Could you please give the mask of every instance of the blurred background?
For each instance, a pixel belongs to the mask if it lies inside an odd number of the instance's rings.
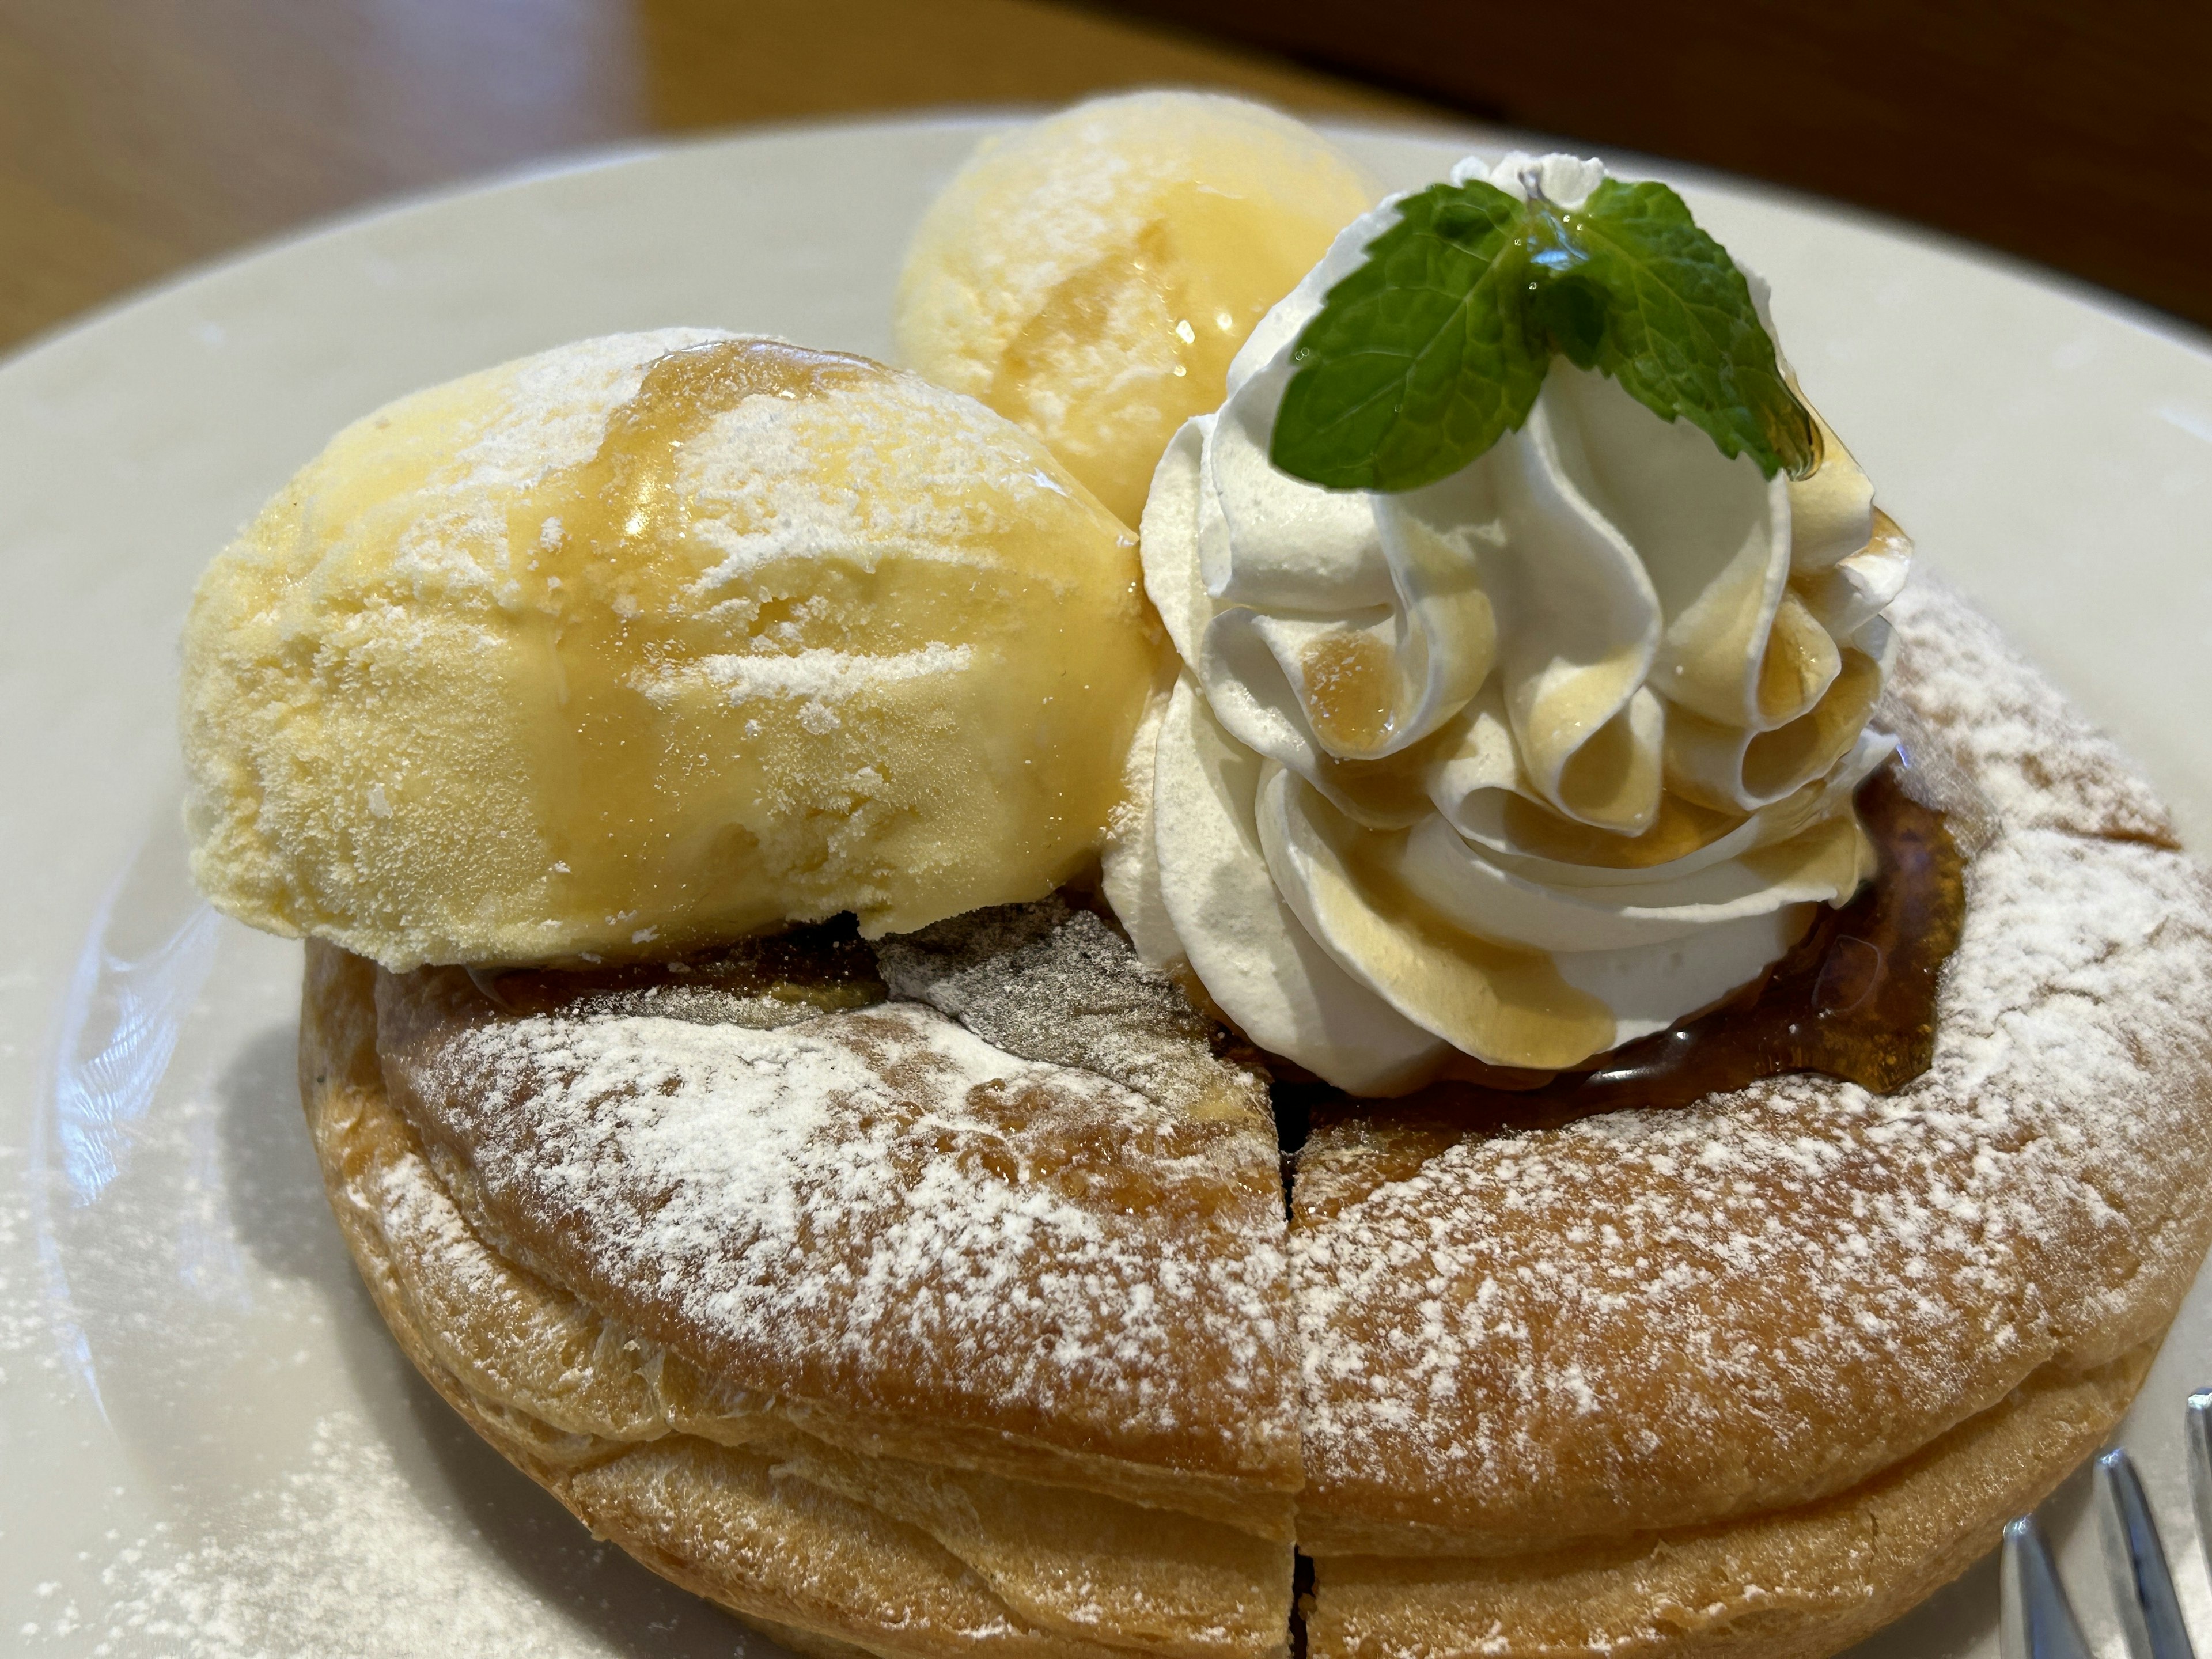
[[[950,104],[1056,103],[1093,91],[1156,82],[1235,88],[1310,115],[1397,122],[1477,118],[1743,173],[1910,220],[2052,266],[2202,326],[2212,325],[2212,8],[2197,0],[1842,0],[1820,6],[1772,0],[1583,0],[1570,8],[1478,0],[1102,0],[1079,6],[1024,0],[0,0],[0,349],[173,270],[366,202],[588,147],[729,125]]]

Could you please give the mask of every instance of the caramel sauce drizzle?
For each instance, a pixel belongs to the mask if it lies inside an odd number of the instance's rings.
[[[1363,632],[1325,635],[1305,647],[1299,663],[1305,680],[1307,713],[1317,733],[1336,750],[1359,753],[1374,750],[1396,726],[1389,653],[1378,641]]]
[[[1940,969],[1959,943],[1966,910],[1966,852],[1946,815],[1908,794],[1893,763],[1873,775],[1855,797],[1859,817],[1880,857],[1876,875],[1846,907],[1823,909],[1804,938],[1761,979],[1716,1007],[1666,1030],[1593,1057],[1586,1067],[1555,1073],[1516,1072],[1463,1061],[1462,1073],[1395,1100],[1362,1102],[1315,1080],[1277,1081],[1274,1091],[1279,1125],[1289,1146],[1301,1140],[1313,1114],[1352,1110],[1507,1131],[1553,1127],[1611,1111],[1676,1108],[1776,1075],[1808,1071],[1858,1084],[1877,1094],[1891,1094],[1925,1072],[1934,1059]]]
[[[1880,856],[1877,875],[1842,909],[1823,908],[1805,937],[1759,981],[1673,1029],[1595,1056],[1583,1067],[1555,1073],[1514,1072],[1463,1060],[1460,1073],[1389,1101],[1360,1100],[1225,1036],[1224,1049],[1274,1071],[1274,1109],[1286,1158],[1304,1140],[1313,1121],[1356,1113],[1449,1133],[1483,1127],[1502,1133],[1553,1127],[1618,1109],[1672,1109],[1784,1073],[1815,1072],[1889,1095],[1919,1076],[1933,1062],[1941,969],[1960,939],[1966,909],[1966,850],[1948,815],[1908,793],[1893,763],[1873,775],[1856,796],[1856,811]],[[821,1012],[870,1006],[889,994],[849,917],[755,938],[665,963],[610,964],[593,969],[471,970],[478,992],[508,1015],[587,1011],[599,999],[640,990],[683,986],[799,1002]],[[1085,904],[1092,896],[1069,889],[1070,902]]]

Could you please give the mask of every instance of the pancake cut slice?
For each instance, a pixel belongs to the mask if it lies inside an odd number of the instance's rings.
[[[336,1212],[381,1311],[420,1370],[484,1436],[605,1537],[805,1650],[932,1656],[969,1651],[1269,1656],[1286,1644],[1292,1495],[1302,1482],[1278,1146],[1263,1083],[1212,1054],[1204,1022],[1093,915],[1050,903],[976,915],[881,946],[796,934],[688,970],[489,975],[436,968],[395,976],[325,944],[311,944],[301,1048],[302,1088]]]
[[[1560,1126],[1499,1130],[1401,1103],[1322,1107],[1296,1165],[1291,1249],[1305,1372],[1299,1547],[1316,1560],[1306,1627],[1313,1659],[1582,1653],[1789,1656],[1832,1653],[1910,1607],[1996,1543],[2003,1520],[2033,1505],[2118,1422],[2212,1239],[2212,881],[2177,848],[2162,807],[2113,751],[1954,594],[1923,580],[1895,605],[1903,647],[1883,722],[1903,732],[1911,774],[1981,790],[1988,835],[1969,869],[1964,934],[1941,980],[1933,1067],[1891,1096],[1811,1074],[1777,1077],[1672,1111],[1623,1111]]]

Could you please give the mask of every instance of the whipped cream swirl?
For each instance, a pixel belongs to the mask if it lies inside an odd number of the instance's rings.
[[[1697,427],[1661,419],[1605,377],[1554,361],[1528,421],[1455,475],[1407,494],[1332,492],[1276,471],[1268,449],[1297,333],[1395,217],[1395,197],[1343,232],[1322,264],[1263,320],[1232,364],[1224,407],[1183,425],[1158,466],[1141,525],[1146,585],[1182,661],[1179,678],[1156,699],[1132,757],[1131,802],[1107,852],[1107,892],[1144,957],[1158,967],[1185,961],[1224,1014],[1255,1042],[1356,1093],[1402,1092],[1468,1056],[1491,1066],[1553,1070],[1672,1024],[1755,978],[1803,934],[1817,904],[1846,902],[1874,866],[1850,796],[1894,745],[1868,728],[1891,651],[1883,609],[1905,580],[1911,544],[1873,505],[1869,482],[1825,425],[1821,463],[1808,478],[1764,477],[1752,458],[1726,459]],[[1522,196],[1524,174],[1570,210],[1605,176],[1596,161],[1512,154],[1493,168],[1472,158],[1454,170]]]

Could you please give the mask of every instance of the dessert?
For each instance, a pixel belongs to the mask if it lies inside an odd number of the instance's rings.
[[[1945,969],[1934,1065],[1887,1097],[1818,1075],[1777,1076],[1669,1111],[1619,1114],[1501,1135],[1453,1113],[1349,1105],[1321,1115],[1298,1162],[1291,1249],[1306,1372],[1299,1547],[1316,1560],[1310,1651],[1501,1651],[1832,1652],[1887,1622],[1981,1554],[2118,1422],[2201,1260],[2212,1214],[2197,1188],[2212,1144],[2203,1018],[2212,904],[2145,787],[1983,620],[1947,590],[1916,580],[1892,610],[1901,640],[1894,684],[1918,766],[1953,764],[1978,781],[1997,810],[1973,864],[1964,939]]]
[[[314,940],[302,1022],[301,1086],[336,1212],[381,1311],[422,1372],[485,1437],[605,1537],[805,1652],[1108,1654],[1269,1655],[1283,1650],[1299,1458],[1277,1148],[1263,1089],[1210,1054],[1201,1026],[1090,915],[1043,906],[910,937],[895,950],[800,938],[641,984],[526,972],[480,985],[460,969],[395,975]]]
[[[343,433],[209,568],[187,623],[184,710],[198,878],[216,904],[261,927],[311,936],[301,1082],[336,1212],[381,1310],[425,1376],[496,1445],[606,1536],[801,1646],[950,1654],[987,1638],[1034,1651],[1267,1655],[1282,1648],[1298,1460],[1278,1147],[1263,1084],[1211,1052],[1206,1025],[1090,912],[1070,915],[1051,896],[1095,854],[1158,661],[1131,538],[1030,436],[971,401],[861,359],[682,330],[582,343],[416,395]]]
[[[1381,204],[1280,283],[1207,405],[1106,399],[1158,341],[1073,301],[1015,354],[1022,393],[999,410],[859,359],[697,331],[593,341],[423,394],[346,433],[209,572],[187,631],[185,726],[200,879],[234,915],[309,938],[300,1082],[335,1213],[395,1337],[454,1407],[600,1534],[804,1652],[1279,1654],[1352,1655],[1832,1653],[1952,1577],[2110,1430],[2212,1238],[2212,895],[2146,786],[1960,599],[1926,577],[1777,354],[1762,295],[1662,186],[1623,185],[1576,158],[1512,156]],[[974,246],[1019,246],[1027,167],[1128,179],[1204,100],[1099,106],[978,164],[918,239],[909,297]],[[1155,456],[1138,558],[1077,463]],[[1178,283],[1253,280],[1182,240]],[[1126,228],[1081,270],[1128,275]]]

